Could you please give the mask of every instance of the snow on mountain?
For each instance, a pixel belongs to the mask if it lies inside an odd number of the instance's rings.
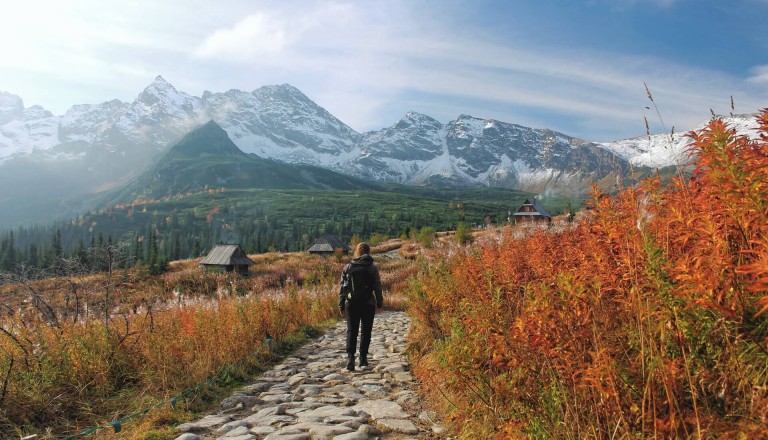
[[[59,139],[61,142],[80,141],[89,143],[105,133],[111,126],[115,124],[126,111],[130,105],[117,100],[113,100],[102,104],[94,105],[86,104],[72,106],[61,118],[59,124]]]
[[[687,133],[659,134],[610,142],[600,143],[601,146],[617,154],[621,157],[629,161],[634,165],[658,168],[669,166],[679,166],[688,164],[691,160],[689,147],[692,142]],[[743,114],[741,115],[725,116],[721,118],[739,134],[745,135],[756,139],[758,126],[755,114]],[[699,131],[707,125],[708,120],[698,125],[693,131]]]
[[[24,111],[23,101],[19,96],[6,92],[0,92],[0,126],[16,119],[20,119],[23,115]]]
[[[347,159],[353,154],[358,133],[313,102],[297,89],[287,84],[271,86],[264,86],[250,93],[237,90],[231,90],[225,93],[217,93],[205,92],[202,99],[208,117],[216,122],[226,130],[235,144],[245,152],[255,154],[262,157],[293,163],[302,163],[329,167],[340,160]]]
[[[47,149],[58,144],[58,118],[42,107],[36,105],[25,109],[21,98],[6,92],[0,92],[0,161],[11,156],[30,154],[33,150]]]
[[[113,147],[122,142],[130,141],[143,144],[148,143],[153,144],[160,148],[165,147],[168,142],[176,140],[194,128],[202,124],[207,120],[203,111],[201,99],[176,90],[176,89],[159,75],[152,83],[141,92],[113,126],[111,132],[106,134],[110,138],[106,143]]]
[[[207,91],[199,98],[176,89],[159,75],[130,104],[115,100],[96,105],[76,105],[61,116],[55,116],[38,105],[25,109],[20,97],[4,92],[0,93],[0,166],[14,157],[28,157],[41,161],[68,159],[78,162],[100,188],[117,185],[149,166],[156,157],[194,128],[210,120],[214,120],[243,152],[283,162],[315,165],[352,175],[379,181],[409,184],[466,185],[489,185],[540,191],[549,188],[578,192],[587,184],[626,172],[630,163],[659,167],[686,161],[688,140],[684,135],[657,135],[596,144],[552,131],[464,115],[444,124],[428,116],[410,111],[390,127],[360,134],[336,118],[293,86],[286,84],[261,87],[251,92],[237,90],[215,93]],[[752,116],[725,118],[741,132],[754,132],[756,124]]]
[[[396,124],[383,130],[363,134],[359,143],[360,155],[344,166],[348,173],[381,181],[410,184],[469,185],[485,185],[537,190],[548,187],[553,187],[576,192],[582,189],[577,183],[585,178],[601,179],[612,173],[623,171],[623,165],[617,163],[616,156],[595,145],[548,130],[537,130],[517,125],[463,115],[445,125],[427,116],[410,111]]]

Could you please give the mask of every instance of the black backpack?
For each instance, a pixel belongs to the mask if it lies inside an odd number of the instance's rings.
[[[365,304],[372,296],[374,280],[372,275],[369,270],[369,266],[361,265],[349,265],[347,270],[345,271],[343,283],[346,294],[347,301],[354,305]]]

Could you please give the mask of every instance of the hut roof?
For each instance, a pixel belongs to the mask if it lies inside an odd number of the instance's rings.
[[[538,202],[534,197],[533,201],[526,199],[525,201],[514,215],[515,216],[540,216],[544,217],[551,218],[551,216]],[[531,207],[534,209],[532,211],[523,209],[527,207]]]
[[[200,263],[203,265],[251,265],[255,264],[245,253],[238,244],[217,244]]]
[[[349,246],[340,241],[339,237],[332,235],[325,235],[318,238],[312,246],[308,250],[308,252],[335,252],[336,249],[340,249],[344,252],[349,252]]]

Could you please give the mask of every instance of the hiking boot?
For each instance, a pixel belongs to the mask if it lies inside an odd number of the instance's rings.
[[[354,355],[351,356],[349,356],[348,361],[346,365],[346,369],[349,371],[355,371]]]
[[[361,356],[359,366],[362,367],[366,367],[370,364],[368,364],[367,356]]]

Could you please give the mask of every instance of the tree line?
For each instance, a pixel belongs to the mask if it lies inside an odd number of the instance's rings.
[[[97,257],[107,249],[120,248],[123,259],[122,266],[146,265],[152,273],[162,271],[169,261],[202,257],[217,243],[237,243],[249,254],[273,251],[305,251],[322,235],[335,235],[345,242],[350,242],[354,234],[367,240],[375,234],[388,237],[416,236],[424,227],[437,231],[455,230],[461,222],[471,225],[503,224],[527,195],[523,193],[487,189],[457,191],[451,194],[429,194],[378,192],[305,190],[229,190],[203,193],[164,200],[113,206],[68,220],[58,220],[46,225],[22,226],[0,233],[0,271],[11,271],[18,267],[53,268],[60,259],[76,258],[81,265],[95,271],[101,271]],[[459,199],[463,195],[472,199]]]

